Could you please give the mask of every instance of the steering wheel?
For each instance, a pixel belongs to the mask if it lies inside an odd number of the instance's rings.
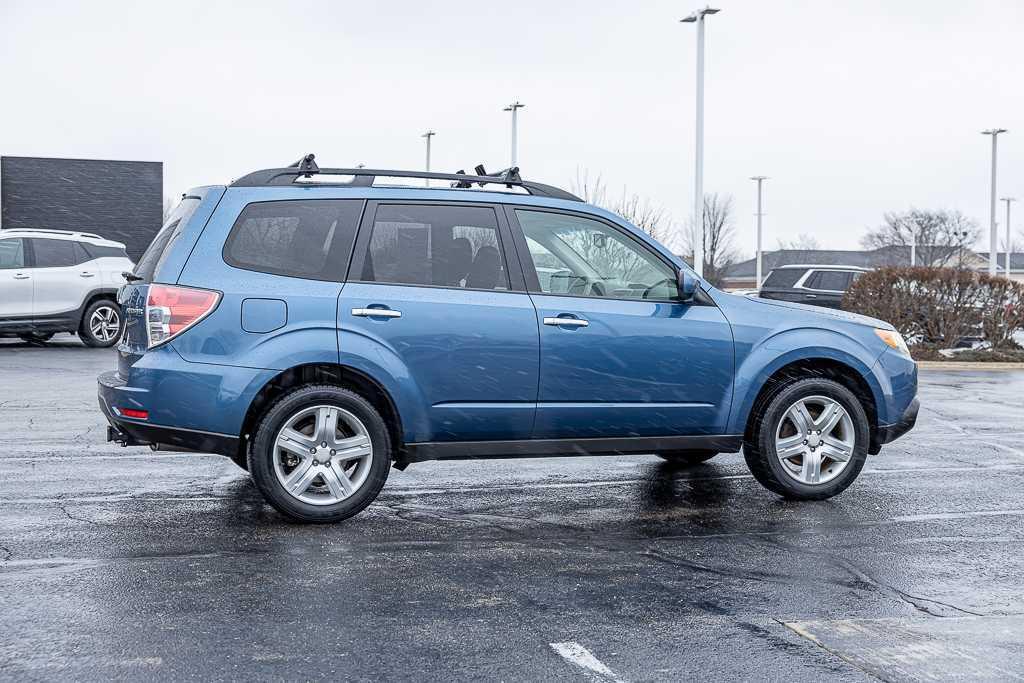
[[[645,299],[649,298],[650,293],[656,288],[666,283],[671,284],[676,281],[672,278],[663,278],[645,289],[642,294],[642,298]]]

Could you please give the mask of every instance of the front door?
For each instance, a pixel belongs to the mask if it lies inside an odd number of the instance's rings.
[[[534,438],[581,438],[723,434],[731,401],[733,374],[733,345],[731,327],[719,309],[713,305],[678,302],[675,267],[622,228],[596,218],[562,212],[516,209],[513,213],[521,229],[529,259],[525,259],[526,276],[541,324],[540,384]]]
[[[538,361],[538,325],[534,308],[522,285],[522,273],[508,269],[506,254],[509,237],[494,208],[486,205],[371,203],[361,227],[347,281],[338,302],[339,354],[343,365],[352,357],[371,360],[387,370],[421,406],[425,424],[403,424],[410,441],[501,440],[528,439],[532,430],[537,393]]]
[[[19,321],[27,324],[32,315],[33,283],[30,270],[26,268],[25,249],[25,241],[19,238],[0,239],[0,318],[10,318],[10,322]]]

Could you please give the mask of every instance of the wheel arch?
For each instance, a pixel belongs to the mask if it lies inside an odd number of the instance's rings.
[[[86,296],[79,310],[77,329],[80,329],[85,324],[85,315],[88,309],[96,302],[102,300],[108,300],[117,306],[117,290],[110,288],[103,288],[90,291]]]
[[[397,460],[401,461],[404,450],[404,436],[402,415],[392,395],[382,382],[359,369],[335,363],[307,363],[290,368],[279,373],[266,382],[255,394],[246,412],[239,435],[238,452],[235,457],[237,462],[245,462],[251,436],[260,418],[277,399],[293,389],[313,384],[329,384],[351,390],[368,400],[385,420]]]
[[[756,381],[748,383],[747,390],[742,397],[737,396],[738,409],[732,419],[733,434],[743,432],[745,443],[751,440],[754,428],[768,403],[775,394],[792,380],[818,377],[835,381],[846,387],[857,397],[867,414],[871,436],[869,450],[872,454],[878,452],[877,432],[880,421],[880,411],[885,409],[882,389],[874,373],[860,359],[837,352],[833,349],[827,355],[823,353],[780,357],[760,374]]]

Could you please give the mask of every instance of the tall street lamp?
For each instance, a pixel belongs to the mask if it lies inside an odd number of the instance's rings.
[[[695,228],[694,264],[697,275],[703,277],[704,263],[704,244],[705,234],[704,217],[703,182],[704,102],[704,49],[705,17],[721,10],[706,6],[705,8],[697,10],[685,18],[680,22],[697,24],[696,96],[696,125],[694,221]]]
[[[510,167],[515,168],[518,163],[517,147],[518,143],[517,120],[518,122],[517,114],[518,110],[526,106],[518,101],[515,101],[504,108],[503,111],[511,112],[511,140]]]
[[[425,139],[426,145],[425,170],[428,174],[431,170],[431,138],[437,134],[434,130],[429,130],[420,136]],[[430,179],[426,178],[426,186],[430,187]]]
[[[982,134],[990,135],[992,140],[991,163],[990,212],[990,244],[989,273],[991,277],[997,275],[997,263],[998,241],[996,221],[996,203],[997,147],[997,136],[1008,131],[999,127],[982,131]]]
[[[1000,199],[1006,204],[1006,240],[1005,265],[1006,277],[1009,278],[1011,273],[1011,257],[1012,245],[1011,224],[1010,220],[1011,212],[1011,205],[1016,199],[1012,197],[1005,197]]]
[[[756,212],[757,224],[756,253],[756,288],[760,289],[762,281],[762,220],[763,216],[762,205],[762,189],[764,180],[769,178],[766,176],[754,176],[749,179],[757,181],[757,214]]]

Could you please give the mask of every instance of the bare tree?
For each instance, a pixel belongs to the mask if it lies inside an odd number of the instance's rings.
[[[906,246],[916,243],[916,260],[919,265],[934,266],[963,266],[965,251],[979,239],[981,232],[979,225],[972,219],[955,210],[919,210],[914,208],[902,213],[890,212],[885,214],[883,224],[877,228],[868,232],[860,241],[867,250],[895,246]]]
[[[599,174],[594,180],[590,180],[589,173],[584,169],[577,169],[576,179],[572,184],[572,191],[589,203],[599,206],[617,214],[645,232],[659,242],[668,243],[674,235],[673,221],[664,209],[637,194],[631,194],[624,185],[620,198],[609,199],[606,187]]]
[[[813,236],[807,233],[800,233],[795,239],[789,240],[785,240],[781,239],[777,240],[778,249],[783,250],[821,250],[820,242]]]
[[[735,230],[733,219],[733,200],[731,196],[713,193],[704,195],[704,277],[714,285],[720,286],[728,268],[738,260],[739,253],[734,244]],[[694,250],[694,237],[692,229],[684,237],[684,252],[692,257]]]

